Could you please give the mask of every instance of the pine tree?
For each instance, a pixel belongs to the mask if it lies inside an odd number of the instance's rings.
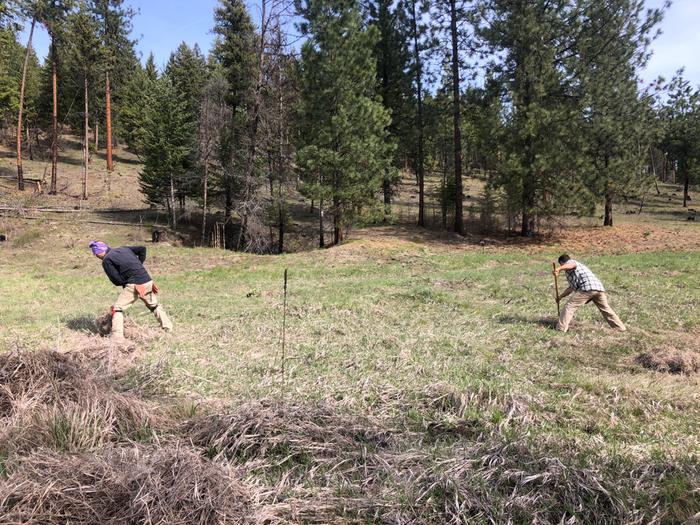
[[[196,44],[193,49],[183,42],[171,56],[165,70],[165,75],[169,77],[178,99],[185,102],[185,112],[184,116],[187,120],[192,134],[190,141],[194,145],[196,141],[196,132],[203,92],[209,76],[207,64],[205,58]],[[200,174],[193,164],[186,166],[186,175],[182,174],[177,181],[176,191],[181,207],[184,207],[186,197],[192,196],[198,191],[200,182]]]
[[[179,179],[187,173],[194,151],[192,123],[186,113],[187,101],[177,95],[169,76],[164,76],[154,83],[145,111],[144,132],[140,147],[142,151],[144,166],[140,176],[140,186],[150,203],[162,205],[166,205],[169,213],[171,228],[177,228],[176,193]]]
[[[444,46],[446,53],[445,58],[449,58],[450,71],[448,77],[450,82],[452,95],[453,136],[454,145],[453,149],[454,187],[455,194],[454,203],[455,208],[454,219],[454,231],[460,234],[464,234],[463,206],[463,173],[462,108],[461,98],[464,67],[460,55],[470,37],[466,30],[467,12],[470,2],[454,0],[441,0],[435,3],[438,24],[437,33],[450,43]]]
[[[589,187],[604,200],[604,226],[613,226],[613,203],[617,196],[644,185],[640,179],[644,176],[649,146],[652,141],[649,104],[644,101],[645,94],[639,92],[639,70],[645,66],[648,59],[652,32],[661,19],[662,11],[657,9],[646,12],[643,0],[588,0],[582,11],[583,26],[577,38],[578,58],[576,66],[583,93],[582,102],[586,151],[591,163]]]
[[[375,0],[368,5],[369,22],[378,29],[379,39],[375,47],[374,52],[377,63],[377,79],[378,89],[384,105],[391,115],[391,123],[389,127],[389,136],[396,146],[393,162],[394,169],[385,173],[382,185],[384,199],[385,213],[389,215],[393,188],[397,181],[398,171],[405,163],[411,149],[411,137],[413,126],[411,113],[413,108],[410,63],[410,54],[408,43],[410,39],[409,20],[405,12],[405,5],[401,3],[395,4],[390,0]]]
[[[479,34],[494,56],[501,57],[490,73],[501,82],[505,95],[503,103],[505,120],[500,139],[502,150],[493,184],[505,189],[509,209],[518,211],[521,216],[521,235],[528,236],[536,232],[538,217],[564,210],[588,205],[591,197],[579,173],[580,161],[578,153],[582,148],[578,115],[579,101],[573,77],[574,39],[577,29],[575,12],[570,2],[483,0],[479,3],[482,21],[477,29]]]
[[[425,169],[424,146],[424,126],[425,128],[423,105],[424,94],[423,90],[424,82],[422,50],[426,29],[424,25],[419,22],[419,18],[423,13],[423,9],[417,9],[417,0],[407,0],[409,4],[407,9],[410,19],[410,34],[412,41],[412,61],[411,66],[412,74],[415,84],[415,92],[414,96],[415,102],[415,135],[414,140],[416,156],[413,160],[414,170],[416,174],[419,196],[418,226],[425,227]]]
[[[666,154],[673,168],[683,181],[683,207],[687,207],[690,200],[689,190],[691,182],[700,182],[700,89],[692,87],[688,81],[683,78],[681,69],[674,77],[666,88],[669,94],[668,100],[661,109],[661,120],[665,127],[661,148]]]
[[[197,44],[192,49],[183,41],[174,53],[172,53],[166,66],[165,73],[170,78],[174,88],[186,104],[186,112],[192,123],[198,119],[199,105],[204,88],[208,80],[208,70],[206,60]]]
[[[37,19],[36,16],[35,5],[29,6],[29,16],[31,19],[30,31],[26,48],[22,71],[19,94],[18,105],[18,112],[16,139],[16,157],[18,184],[18,189],[24,192],[24,177],[22,159],[22,147],[23,113],[25,101],[25,95],[27,75],[27,71],[32,51],[32,40]]]
[[[220,0],[220,4],[215,13],[215,24],[214,31],[218,37],[214,47],[213,55],[222,68],[228,84],[227,102],[231,109],[231,121],[222,133],[221,148],[219,154],[222,166],[222,172],[216,183],[221,188],[224,198],[225,248],[234,249],[231,225],[235,198],[242,187],[243,160],[240,156],[240,152],[245,150],[244,138],[247,121],[247,110],[255,77],[254,67],[255,61],[255,31],[245,3],[240,0]]]
[[[106,125],[106,159],[108,172],[113,171],[113,97],[117,107],[120,107],[119,93],[122,86],[128,82],[128,78],[136,71],[138,64],[134,50],[134,42],[130,37],[134,12],[131,8],[125,7],[124,0],[93,0],[92,8],[95,16],[98,21],[103,48],[104,73],[105,83],[104,102]]]
[[[305,194],[319,201],[321,218],[324,204],[329,201],[334,220],[334,245],[343,241],[344,230],[351,225],[360,210],[373,202],[381,185],[383,175],[390,167],[392,151],[387,139],[390,116],[375,95],[376,61],[372,52],[378,38],[377,30],[373,26],[364,30],[357,3],[351,0],[314,0],[298,6],[303,17],[302,29],[309,38],[302,48],[300,95],[300,113],[306,121],[297,156],[298,169],[305,183]]]
[[[52,159],[51,178],[49,194],[53,195],[57,193],[58,159],[58,48],[62,43],[65,31],[65,25],[67,16],[74,6],[74,0],[45,0],[41,3],[39,18],[48,31],[51,42],[49,51],[51,96],[51,155]]]
[[[69,45],[67,51],[69,66],[74,75],[75,84],[84,86],[82,95],[84,108],[83,114],[84,142],[83,146],[84,156],[84,163],[82,193],[82,199],[88,199],[89,132],[90,104],[90,86],[94,86],[100,75],[103,62],[103,49],[100,37],[100,28],[88,3],[83,1],[78,5],[78,10],[69,17],[67,27],[68,32],[67,41]]]
[[[120,109],[120,132],[129,149],[141,157],[142,151],[141,145],[144,138],[146,123],[146,117],[144,109],[158,79],[157,70],[154,63],[153,55],[151,53],[145,68],[138,65],[131,77],[122,89]]]

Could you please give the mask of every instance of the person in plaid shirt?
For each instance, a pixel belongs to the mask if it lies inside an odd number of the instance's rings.
[[[558,276],[560,272],[564,270],[569,286],[557,299],[558,302],[566,296],[573,294],[562,311],[556,329],[567,333],[570,323],[579,307],[592,301],[598,308],[609,325],[613,328],[620,331],[627,331],[625,326],[612,308],[609,306],[605,289],[600,281],[587,266],[563,254],[558,259],[560,266],[553,271],[554,275]]]

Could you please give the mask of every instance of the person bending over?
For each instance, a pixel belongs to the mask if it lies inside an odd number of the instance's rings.
[[[613,309],[609,306],[605,289],[600,281],[587,266],[569,257],[569,255],[563,254],[558,259],[560,266],[553,271],[554,275],[558,276],[560,272],[564,270],[569,286],[557,299],[558,302],[566,296],[573,294],[560,314],[556,329],[567,333],[570,324],[578,308],[592,301],[597,307],[611,327],[620,331],[627,331],[625,326]]]
[[[170,332],[173,326],[164,309],[157,301],[158,288],[142,264],[146,258],[146,248],[142,246],[132,247],[125,246],[112,249],[105,242],[93,241],[89,245],[94,255],[101,260],[103,268],[112,283],[123,288],[111,310],[112,318],[111,338],[117,341],[124,341],[124,311],[137,301],[141,299],[158,320],[161,326],[165,331]]]

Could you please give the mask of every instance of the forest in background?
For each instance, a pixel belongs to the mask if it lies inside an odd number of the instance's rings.
[[[82,199],[90,199],[91,154],[104,149],[109,172],[113,169],[112,146],[125,145],[141,159],[140,186],[149,204],[167,209],[170,227],[177,230],[188,207],[201,210],[201,245],[208,245],[219,212],[224,248],[262,253],[283,252],[290,218],[289,194],[299,191],[317,216],[319,245],[339,244],[354,225],[391,220],[399,180],[408,176],[417,187],[417,224],[426,225],[426,192],[439,202],[442,226],[464,234],[465,183],[476,178],[484,187],[481,214],[503,216],[509,230],[530,237],[550,218],[591,215],[602,207],[604,225],[613,226],[615,204],[654,191],[658,180],[683,183],[683,207],[690,207],[690,188],[700,180],[700,92],[678,73],[672,78],[641,86],[640,72],[647,64],[664,10],[646,8],[643,0],[560,0],[388,1],[316,0],[295,2],[262,0],[256,5],[257,21],[244,1],[222,0],[212,16],[216,42],[208,54],[183,42],[160,70],[151,54],[143,65],[136,54],[131,22],[137,14],[122,0],[27,0],[0,2],[0,126],[3,139],[17,145],[17,189],[26,188],[21,160],[40,152],[53,160],[47,193],[58,193],[60,142],[69,133],[80,136],[84,153]],[[51,37],[50,53],[42,63],[31,48],[32,28],[43,25]],[[19,42],[20,27],[29,27],[30,42]],[[428,176],[438,182],[427,189]]]

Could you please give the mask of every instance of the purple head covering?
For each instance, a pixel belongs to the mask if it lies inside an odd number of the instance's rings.
[[[92,250],[93,255],[98,255],[104,253],[105,253],[110,250],[109,246],[105,243],[100,241],[92,241],[89,246]]]

